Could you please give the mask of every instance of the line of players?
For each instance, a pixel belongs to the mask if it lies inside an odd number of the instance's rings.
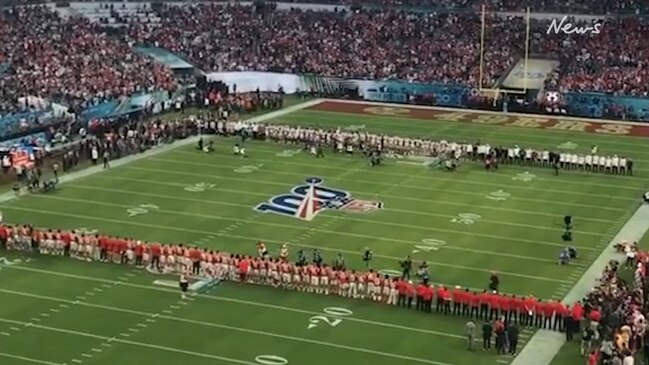
[[[633,161],[623,156],[616,156],[600,155],[597,146],[592,145],[590,154],[582,154],[522,148],[517,145],[513,147],[492,146],[486,143],[477,142],[472,144],[463,142],[458,143],[453,141],[424,139],[382,135],[359,131],[328,130],[278,125],[261,125],[258,131],[260,137],[278,142],[314,145],[324,144],[329,145],[339,152],[351,153],[355,150],[362,151],[376,149],[391,154],[406,155],[410,154],[434,157],[444,156],[456,158],[464,157],[483,160],[490,156],[495,157],[503,163],[551,167],[558,162],[560,168],[568,170],[577,170],[604,173],[633,175]]]
[[[458,287],[450,289],[442,285],[436,286],[425,280],[415,284],[410,280],[382,275],[370,269],[363,272],[316,263],[297,264],[289,260],[288,246],[282,245],[279,258],[270,258],[264,242],[258,242],[258,257],[245,256],[178,245],[165,245],[103,235],[78,234],[73,231],[37,230],[29,226],[18,226],[0,225],[0,243],[2,248],[36,252],[49,255],[68,256],[79,260],[129,264],[166,274],[181,273],[188,276],[266,285],[287,289],[359,299],[367,299],[391,305],[412,308],[426,312],[432,312],[433,299],[436,299],[436,310],[446,315],[452,314],[487,319],[494,319],[501,316],[525,325],[563,330],[566,323],[563,319],[572,318],[578,322],[583,316],[583,309],[578,302],[571,308],[559,302],[538,300],[533,297],[508,296],[485,290],[481,293]]]

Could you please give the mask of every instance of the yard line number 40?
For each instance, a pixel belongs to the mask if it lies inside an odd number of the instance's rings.
[[[352,311],[348,309],[340,307],[326,307],[323,311],[324,315],[316,315],[309,318],[307,329],[317,328],[321,324],[319,323],[324,323],[332,327],[336,327],[343,321],[342,317],[347,317],[353,315]]]

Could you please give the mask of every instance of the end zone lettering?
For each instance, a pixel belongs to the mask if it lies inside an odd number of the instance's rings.
[[[310,177],[305,180],[306,184],[294,186],[288,194],[277,195],[272,197],[266,202],[257,205],[254,210],[264,213],[272,213],[308,221],[312,220],[320,212],[328,209],[337,210],[353,213],[369,213],[383,208],[383,203],[379,201],[362,200],[353,198],[350,192],[344,190],[323,186],[324,180],[318,177]]]

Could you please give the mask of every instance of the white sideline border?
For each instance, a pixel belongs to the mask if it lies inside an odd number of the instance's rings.
[[[165,145],[155,147],[144,152],[124,157],[110,162],[111,168],[105,170],[100,165],[90,167],[64,175],[59,178],[59,184],[62,184],[84,178],[105,171],[153,156],[173,150],[177,148],[196,143],[202,137],[199,135],[191,137]],[[252,122],[261,122],[288,114],[322,103],[324,99],[316,99],[301,103],[267,113],[251,118],[245,120]],[[16,196],[13,190],[0,195],[0,203],[4,203],[15,199]]]
[[[571,305],[585,297],[594,285],[608,263],[613,259],[624,263],[624,255],[619,253],[614,249],[614,245],[622,240],[639,241],[649,229],[649,204],[642,204],[605,248],[592,265],[564,298],[563,302]],[[549,365],[565,343],[565,335],[559,332],[547,330],[538,330],[510,365]]]
[[[331,102],[347,104],[390,107],[397,109],[414,109],[439,111],[453,113],[464,113],[482,115],[487,115],[510,116],[525,118],[539,118],[562,121],[567,121],[584,122],[599,125],[614,124],[636,126],[643,126],[649,128],[649,123],[644,122],[622,121],[566,116],[538,114],[529,114],[513,112],[491,111],[433,106],[414,105],[408,104],[379,102],[355,100],[335,99],[319,99],[323,102]],[[591,133],[596,135],[617,136],[633,136],[630,134],[621,134]],[[508,126],[500,124],[494,124],[494,126]],[[644,138],[641,136],[634,136],[635,137]],[[336,112],[334,109],[329,112]],[[542,130],[541,127],[536,129]],[[589,131],[587,134],[591,134]]]

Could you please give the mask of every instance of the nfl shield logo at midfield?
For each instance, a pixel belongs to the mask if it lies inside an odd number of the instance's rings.
[[[271,198],[267,202],[257,205],[254,209],[259,212],[266,213],[272,213],[296,218],[307,221],[311,221],[319,213],[327,209],[345,211],[351,213],[369,213],[377,210],[383,208],[383,203],[379,201],[360,200],[352,198],[350,192],[334,188],[328,187],[323,185],[324,180],[317,177],[312,177],[305,180],[306,184],[293,187],[289,193],[275,196]]]

